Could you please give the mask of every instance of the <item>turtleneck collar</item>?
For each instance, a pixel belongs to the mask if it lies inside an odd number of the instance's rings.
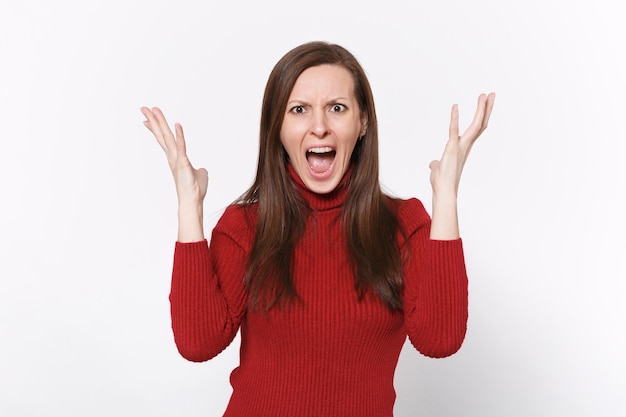
[[[346,199],[348,191],[349,180],[352,170],[352,166],[347,170],[342,179],[335,189],[329,193],[325,194],[319,194],[309,190],[290,163],[287,164],[289,173],[296,186],[296,187],[300,194],[308,204],[313,211],[326,211],[342,207]]]

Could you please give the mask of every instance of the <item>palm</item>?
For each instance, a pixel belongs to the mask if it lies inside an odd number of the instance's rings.
[[[171,131],[163,114],[160,109],[155,107],[151,109],[142,106],[141,110],[147,120],[143,123],[153,134],[158,143],[165,152],[175,183],[179,202],[201,202],[206,195],[208,184],[208,176],[207,171],[203,168],[195,169],[189,160],[186,153],[186,146],[182,127],[179,123],[175,125],[175,136]]]
[[[463,168],[473,145],[478,138],[487,127],[489,119],[493,106],[495,98],[495,93],[490,93],[489,95],[481,94],[478,99],[478,103],[476,112],[473,121],[464,133],[459,136],[458,118],[459,120],[458,105],[453,105],[449,133],[449,139],[440,160],[435,160],[430,163],[431,172],[430,179],[434,193],[444,193],[448,192],[452,193],[456,196]]]

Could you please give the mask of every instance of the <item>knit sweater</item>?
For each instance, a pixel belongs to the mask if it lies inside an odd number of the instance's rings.
[[[400,248],[409,245],[411,255],[404,266],[403,310],[391,311],[372,291],[359,301],[340,218],[348,187],[341,186],[329,194],[321,195],[310,192],[292,170],[292,177],[312,211],[303,236],[295,248],[293,278],[296,290],[302,301],[271,309],[268,313],[247,311],[247,292],[243,280],[247,258],[251,250],[255,233],[256,205],[247,206],[233,205],[227,208],[212,232],[211,242],[176,243],[170,300],[173,332],[176,344],[182,356],[192,361],[205,361],[217,355],[230,344],[240,329],[241,333],[240,364],[231,374],[232,395],[224,417],[392,417],[395,398],[393,379],[399,355],[407,336],[418,351],[429,357],[446,357],[460,348],[465,335],[467,316],[467,282],[461,240],[437,241],[430,239],[430,217],[418,199],[389,201],[396,211],[403,233],[399,233]]]

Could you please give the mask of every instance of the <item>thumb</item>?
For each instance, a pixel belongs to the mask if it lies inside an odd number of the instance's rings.
[[[208,181],[208,171],[204,168],[199,168],[195,171],[199,178],[200,178],[204,179]]]
[[[429,167],[431,171],[438,169],[439,165],[440,165],[440,161],[438,160],[434,160],[430,162]]]

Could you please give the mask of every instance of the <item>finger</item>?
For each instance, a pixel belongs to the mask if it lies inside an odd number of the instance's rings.
[[[197,171],[200,176],[203,180],[203,181],[208,182],[208,171],[204,168],[199,168]]]
[[[459,117],[458,106],[459,105],[455,104],[452,107],[451,112],[451,116],[449,130],[449,139],[451,139],[458,140],[459,136]]]
[[[152,111],[158,124],[158,127],[161,134],[164,142],[166,146],[167,150],[172,150],[176,149],[176,145],[174,136],[166,120],[164,115],[161,110],[157,107],[153,107]]]
[[[440,161],[438,160],[434,160],[429,163],[429,168],[432,172],[432,170],[436,170],[439,166],[440,165]]]
[[[153,134],[155,138],[163,150],[167,153],[167,146],[163,137],[159,124],[155,115],[152,110],[146,107],[142,107],[141,110],[142,114],[148,119],[144,123]]]
[[[151,110],[146,107],[141,107],[140,110],[146,119],[146,120],[143,121],[144,126],[145,126],[150,130],[152,131],[151,124],[150,119],[151,121]]]
[[[205,194],[208,186],[208,180],[209,182],[208,174],[207,170],[203,168],[199,168],[197,171],[197,176],[199,183],[201,187],[201,191],[203,195]]]
[[[177,150],[180,156],[181,155],[186,155],[186,143],[184,137],[183,129],[181,124],[177,123],[175,124],[176,140]]]
[[[144,124],[147,122],[153,125],[156,125],[156,120],[155,116],[152,111],[152,110],[146,107],[141,107],[140,110],[146,119],[144,122]]]
[[[477,138],[480,133],[484,118],[486,105],[486,98],[485,94],[480,94],[478,98],[477,108],[473,120],[466,130],[462,136],[471,138],[473,142],[473,140]]]
[[[487,128],[489,119],[495,102],[495,93],[491,92],[487,97],[486,102],[486,108],[482,126],[481,131],[481,132],[485,130]]]

